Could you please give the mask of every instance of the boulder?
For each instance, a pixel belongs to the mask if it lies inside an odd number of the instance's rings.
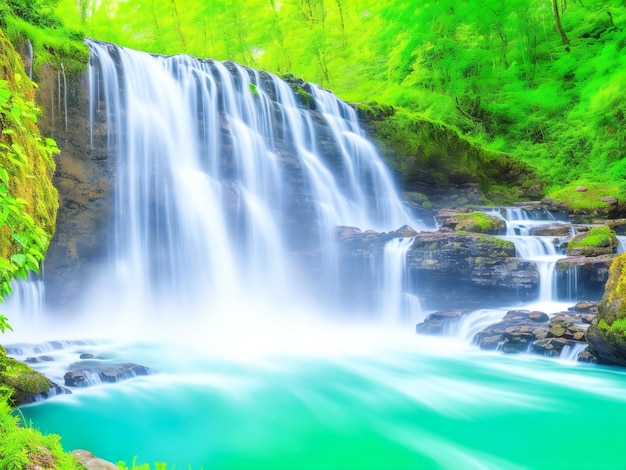
[[[472,212],[470,213],[463,213],[455,215],[444,220],[442,224],[444,227],[459,231],[497,235],[506,233],[506,222],[501,218],[490,215],[483,212]]]
[[[599,302],[591,301],[580,301],[573,306],[570,310],[580,313],[584,313],[597,314]]]
[[[550,337],[550,338],[539,339],[533,342],[531,348],[531,352],[550,357],[559,357],[566,346],[574,347],[582,342],[561,338]]]
[[[512,310],[507,312],[500,322],[491,325],[475,335],[474,341],[481,349],[492,350],[497,349],[500,344],[502,347],[502,351],[506,353],[514,353],[525,352],[529,350],[531,345],[535,340],[545,338],[548,333],[546,326],[549,319],[548,315],[542,312],[523,310]]]
[[[534,236],[568,237],[570,235],[571,225],[557,222],[548,224],[531,227],[529,229],[529,235]]]
[[[560,320],[558,320],[550,323],[548,330],[548,337],[559,338],[575,341],[585,341],[586,329],[568,322]]]
[[[118,470],[118,466],[112,463],[113,462],[106,461],[97,457],[91,452],[86,450],[79,449],[71,452],[78,462],[84,466],[86,470]]]
[[[453,310],[449,311],[440,311],[429,314],[423,322],[416,325],[416,333],[420,334],[437,335],[443,335],[450,332],[454,325],[458,324],[463,315],[467,314],[469,311],[459,310]]]

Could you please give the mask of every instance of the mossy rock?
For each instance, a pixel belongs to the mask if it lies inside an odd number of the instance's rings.
[[[615,216],[625,211],[620,201],[626,200],[626,189],[623,185],[615,183],[599,184],[582,181],[578,181],[570,185],[549,193],[544,201],[551,206],[557,207],[562,211],[573,215],[604,216],[610,215]]]
[[[446,220],[443,225],[456,231],[497,235],[506,233],[506,225],[504,220],[481,212],[473,212],[465,214],[458,214]]]
[[[499,258],[515,257],[516,253],[516,249],[514,243],[509,240],[505,240],[500,238],[481,235],[478,239],[479,242],[488,256],[488,257]]]
[[[0,384],[8,387],[12,389],[11,399],[14,404],[18,405],[34,401],[34,397],[49,390],[51,385],[50,380],[40,373],[34,370],[27,365],[5,355],[4,350],[0,350]]]
[[[567,245],[567,256],[588,256],[586,257],[598,256],[616,253],[618,242],[615,232],[607,226],[599,226],[597,227],[592,227],[588,232],[576,235]]]
[[[587,339],[590,344],[591,351],[598,359],[600,363],[619,365],[626,367],[626,254],[622,254],[613,261],[609,273],[609,278],[606,285],[604,295],[598,307],[598,314],[591,324],[587,332]]]

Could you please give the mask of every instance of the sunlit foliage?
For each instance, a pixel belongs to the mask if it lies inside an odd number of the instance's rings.
[[[557,187],[582,177],[617,180],[626,176],[625,152],[626,54],[626,9],[622,0],[487,0],[480,2],[441,0],[426,2],[394,2],[387,0],[221,0],[206,2],[195,0],[61,0],[57,14],[71,24],[82,27],[89,36],[157,53],[189,53],[197,56],[231,60],[280,73],[290,72],[333,89],[342,98],[353,101],[372,101],[406,107],[432,120],[445,122],[490,148],[510,153],[538,167]]]

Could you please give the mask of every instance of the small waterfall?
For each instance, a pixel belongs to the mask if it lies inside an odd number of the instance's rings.
[[[69,130],[68,129],[68,114],[67,91],[67,80],[63,62],[61,62],[60,65],[61,69],[61,73],[63,80],[63,108],[65,123],[65,131]],[[60,90],[59,91],[59,100],[61,99]]]
[[[562,250],[554,244],[555,237],[535,236],[530,236],[530,229],[534,226],[543,225],[547,223],[554,223],[555,219],[552,215],[546,212],[548,218],[533,218],[524,210],[509,207],[504,209],[504,215],[501,210],[488,211],[489,214],[502,218],[506,223],[507,235],[502,237],[514,243],[519,258],[535,262],[539,272],[540,279],[538,299],[541,302],[557,301],[556,277],[555,272],[557,261],[564,256]]]
[[[408,283],[406,268],[406,254],[414,240],[413,236],[405,238],[394,238],[385,244],[383,255],[383,264],[381,272],[382,278],[379,283],[379,289],[381,293],[380,306],[381,316],[391,322],[414,320],[421,312],[421,306],[418,297],[407,291]]]
[[[19,316],[30,321],[34,321],[38,319],[43,315],[45,306],[45,286],[42,278],[44,273],[42,269],[42,275],[38,276],[33,273],[29,273],[28,279],[14,279],[11,284],[12,291],[11,295],[7,297],[6,304],[3,308],[10,320],[16,316]]]
[[[578,360],[578,356],[588,348],[588,343],[582,342],[577,344],[571,345],[565,345],[561,351],[560,356],[559,354],[559,359],[566,361],[571,361],[575,362]]]
[[[30,39],[27,39],[26,42],[29,57],[28,70],[28,75],[31,80],[32,80],[33,63],[34,58],[33,47],[31,42]]]
[[[621,253],[619,254],[626,252],[626,236],[622,235],[618,235],[617,237],[618,241],[617,253]]]
[[[62,112],[64,116],[64,127],[66,132],[68,129],[68,124],[67,101],[67,81],[63,63],[61,61],[60,69],[57,73],[57,105],[59,112],[60,116]],[[54,122],[54,113],[52,110],[52,118]]]

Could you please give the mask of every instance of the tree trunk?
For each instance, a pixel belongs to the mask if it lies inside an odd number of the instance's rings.
[[[552,7],[554,18],[555,18],[556,28],[560,36],[563,43],[566,47],[569,47],[570,42],[562,26],[561,21],[557,0],[552,0]]]

